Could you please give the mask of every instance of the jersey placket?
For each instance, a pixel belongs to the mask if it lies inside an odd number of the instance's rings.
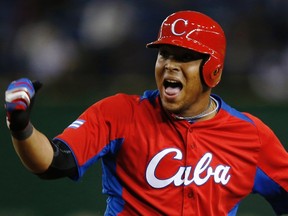
[[[186,169],[185,168],[185,173],[183,177],[184,181],[183,186],[183,207],[182,212],[184,216],[187,215],[191,216],[192,215],[197,215],[197,195],[196,191],[197,189],[193,181],[191,183],[191,181],[195,177],[193,176],[195,165],[197,162],[196,151],[197,153],[197,146],[195,142],[193,137],[195,132],[193,125],[187,122],[184,123],[186,124],[179,124],[177,128],[179,131],[184,141],[183,152],[185,152],[184,157],[185,164],[184,165]]]

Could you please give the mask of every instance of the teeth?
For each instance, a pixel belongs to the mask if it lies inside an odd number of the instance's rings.
[[[179,81],[175,80],[172,80],[169,79],[165,80],[163,84],[166,90],[168,87],[173,88],[178,88],[182,89],[183,86],[182,85]]]
[[[167,82],[173,83],[177,83],[177,81],[173,80],[167,80]]]

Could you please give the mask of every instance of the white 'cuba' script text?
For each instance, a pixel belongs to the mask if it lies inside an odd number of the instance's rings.
[[[163,188],[167,186],[172,183],[176,186],[186,185],[185,186],[189,185],[193,183],[199,186],[204,184],[211,178],[213,178],[214,182],[218,184],[226,185],[229,181],[231,177],[230,173],[229,175],[230,166],[221,165],[221,164],[217,165],[214,170],[210,165],[213,158],[212,153],[206,152],[201,158],[196,165],[193,172],[192,166],[181,166],[175,174],[170,177],[165,179],[161,179],[157,178],[156,173],[157,168],[159,164],[168,154],[172,153],[176,153],[172,160],[182,160],[183,156],[182,152],[178,149],[174,148],[169,148],[163,150],[155,155],[149,163],[146,170],[146,179],[149,184],[154,188]]]

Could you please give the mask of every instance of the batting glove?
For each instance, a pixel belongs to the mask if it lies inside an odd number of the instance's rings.
[[[36,92],[40,89],[42,85],[39,81],[35,81],[31,82],[28,78],[23,78],[12,82],[8,87],[5,93],[5,99],[6,119],[8,128],[13,132],[17,132],[22,131],[26,128],[30,121],[30,113],[35,97]]]

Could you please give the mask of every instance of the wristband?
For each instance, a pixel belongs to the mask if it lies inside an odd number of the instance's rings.
[[[11,133],[12,137],[13,137],[18,140],[24,140],[31,136],[33,132],[33,125],[29,122],[25,129],[24,130],[16,131],[11,130]]]

